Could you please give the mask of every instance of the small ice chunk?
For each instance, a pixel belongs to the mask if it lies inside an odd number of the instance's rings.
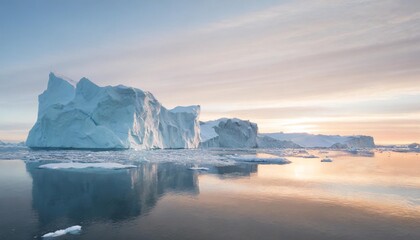
[[[333,160],[329,158],[325,158],[320,161],[322,162],[332,162]]]
[[[54,232],[47,233],[42,236],[44,238],[51,238],[58,237],[64,235],[68,233],[72,234],[76,234],[80,233],[81,229],[81,226],[79,225],[74,225],[76,226],[72,226],[65,229],[61,229]]]
[[[71,162],[69,163],[56,163],[46,164],[39,166],[39,168],[48,169],[78,169],[93,168],[114,169],[119,169],[134,168],[137,166],[133,165],[127,165],[116,163],[104,162],[106,163],[85,163],[75,162]]]
[[[310,154],[312,155],[305,155],[299,156],[297,157],[306,158],[318,158],[318,156],[314,155]]]
[[[292,162],[286,159],[287,158],[277,157],[261,157],[254,155],[241,155],[237,156],[231,156],[230,159],[241,162],[261,163],[274,164],[287,164]]]
[[[206,167],[190,167],[189,170],[205,171],[208,171],[210,169]]]

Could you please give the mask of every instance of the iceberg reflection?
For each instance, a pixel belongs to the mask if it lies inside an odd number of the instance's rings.
[[[197,176],[183,166],[172,164],[140,164],[138,168],[121,170],[91,170],[87,171],[69,170],[59,170],[39,169],[38,167],[42,163],[26,163],[26,168],[33,180],[32,197],[33,197],[32,206],[38,215],[40,223],[47,224],[52,221],[62,218],[77,222],[95,220],[104,220],[119,221],[146,214],[154,207],[161,196],[168,192],[187,194],[198,194]]]

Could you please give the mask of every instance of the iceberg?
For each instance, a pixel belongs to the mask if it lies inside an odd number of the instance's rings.
[[[43,235],[42,237],[45,238],[52,238],[62,236],[68,233],[73,234],[79,234],[81,230],[81,226],[77,225],[73,226],[72,226],[65,229],[61,229],[54,232],[51,232]]]
[[[215,148],[219,147],[224,148],[257,148],[257,138],[258,128],[257,124],[252,122],[235,118],[231,119],[225,118],[220,119],[206,122],[200,122],[201,133],[201,140],[200,145],[201,147],[210,148],[214,147]]]
[[[360,135],[356,136],[325,135],[318,134],[318,135],[311,134],[305,133],[285,133],[282,132],[278,133],[265,133],[260,135],[266,136],[282,141],[291,141],[303,147],[307,147],[340,148],[357,148],[355,149],[364,148],[374,148],[375,146],[373,137]]]
[[[162,149],[197,148],[200,142],[200,128],[198,119],[200,112],[200,106],[178,107],[171,110],[166,109],[151,93],[134,88],[121,85],[101,87],[95,84],[86,78],[82,78],[78,83],[50,73],[47,89],[39,97],[38,119],[29,133],[26,144],[30,148],[63,148],[86,149],[125,149],[129,148],[142,149]]]
[[[411,143],[413,144],[409,144],[407,147],[412,150],[420,150],[420,144],[416,143]]]

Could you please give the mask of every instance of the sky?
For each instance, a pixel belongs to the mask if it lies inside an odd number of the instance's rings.
[[[46,0],[34,1],[14,1],[2,0],[0,4],[0,140],[24,141],[37,116],[37,97],[46,87],[50,72],[76,80],[85,76],[100,86],[124,84],[152,92],[167,109],[180,105],[201,105],[201,120],[205,121],[223,117],[238,117],[258,123],[260,132],[307,132],[316,134],[371,135],[377,144],[391,144],[420,142],[420,1],[404,0],[306,0],[288,1],[261,0],[197,1],[193,0],[129,1],[86,1],[80,0],[66,1]]]

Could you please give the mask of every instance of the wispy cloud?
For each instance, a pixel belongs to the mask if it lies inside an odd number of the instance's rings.
[[[380,114],[405,114],[413,109],[411,104],[397,99],[397,107],[387,108],[379,104],[369,103],[372,99],[385,98],[385,102],[409,94],[420,96],[420,3],[416,1],[394,0],[371,0],[349,1],[318,0],[314,1],[287,1],[274,7],[201,26],[193,30],[158,35],[154,38],[121,43],[117,37],[114,45],[108,48],[45,58],[34,67],[18,66],[0,71],[0,76],[5,87],[18,91],[35,101],[35,88],[39,93],[45,85],[46,77],[49,70],[57,71],[72,78],[88,77],[102,85],[123,83],[151,91],[166,105],[170,107],[180,104],[201,104],[203,108],[203,119],[237,114],[260,123],[262,129],[283,130],[279,122],[308,115],[319,115],[333,117],[362,116]],[[328,125],[310,124],[318,131],[329,131]],[[13,91],[2,91],[3,99],[13,98]],[[345,105],[349,102],[365,102],[363,111],[355,104]],[[248,108],[254,110],[245,113]],[[395,129],[399,125],[393,122]],[[366,131],[361,126],[359,131]],[[273,119],[278,119],[276,125]]]

